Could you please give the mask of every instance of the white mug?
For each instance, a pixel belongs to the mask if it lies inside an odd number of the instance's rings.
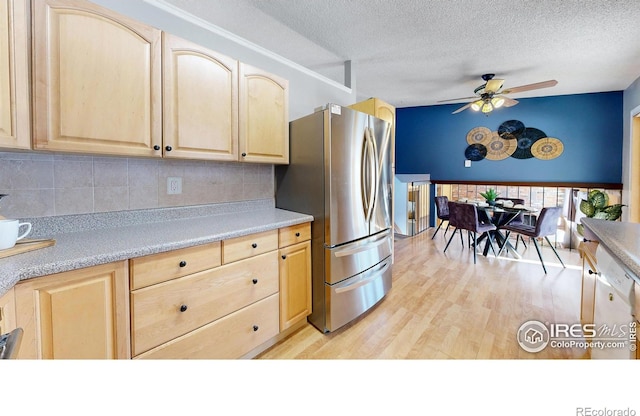
[[[19,220],[5,219],[0,221],[0,250],[4,249],[8,249],[14,247],[17,241],[23,239],[31,232],[32,224],[27,222],[21,223],[20,224]],[[25,232],[19,235],[19,229],[23,226],[27,227]]]

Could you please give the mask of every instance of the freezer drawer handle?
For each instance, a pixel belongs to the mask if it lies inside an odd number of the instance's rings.
[[[379,246],[387,242],[388,232],[383,235],[377,240],[362,246],[354,248],[348,248],[337,251],[334,254],[335,257],[343,257],[362,252],[370,250]]]
[[[360,280],[359,282],[340,288],[336,288],[335,293],[337,294],[349,291],[354,290],[371,282],[371,281],[376,279],[379,275],[384,273],[391,266],[390,262],[388,262],[377,272],[372,274],[372,276],[368,278]]]

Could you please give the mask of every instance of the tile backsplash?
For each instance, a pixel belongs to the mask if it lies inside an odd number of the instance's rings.
[[[274,165],[223,162],[91,156],[25,152],[0,152],[0,194],[10,195],[0,201],[0,214],[8,218],[39,217],[166,207],[173,207],[274,198]],[[167,193],[167,177],[182,177],[182,194],[172,195]]]

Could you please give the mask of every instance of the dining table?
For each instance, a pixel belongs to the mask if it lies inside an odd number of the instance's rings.
[[[458,202],[470,203],[475,205],[478,211],[478,215],[479,221],[490,221],[496,226],[496,230],[490,231],[492,239],[497,243],[500,250],[505,251],[517,259],[523,258],[522,257],[500,229],[509,224],[517,218],[521,214],[535,215],[537,211],[535,208],[519,204],[513,205],[506,205],[502,203],[490,204],[482,201],[472,200],[461,200]],[[483,249],[483,255],[487,257],[490,247],[487,231],[478,238],[477,243],[487,239]]]

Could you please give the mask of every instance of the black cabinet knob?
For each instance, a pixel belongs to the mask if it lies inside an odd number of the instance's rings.
[[[281,256],[284,261],[286,259],[286,255],[283,255]]]
[[[258,331],[259,327],[257,325],[253,325],[253,329],[254,333],[256,331]]]
[[[172,151],[172,147],[170,146],[166,146],[165,149],[167,151]]]
[[[187,264],[187,262],[183,260],[184,261],[180,261],[179,266],[180,267],[185,267]]]
[[[157,151],[161,149],[162,148],[158,145],[154,145],[153,148],[153,149]]]
[[[258,279],[254,278],[253,280],[252,278],[252,283],[255,284],[259,283],[258,282]]]
[[[596,275],[600,275],[600,273],[599,272],[595,272],[590,269],[589,268],[588,273],[591,275],[595,274]]]
[[[256,249],[258,245],[256,244],[258,243],[252,243],[251,247],[255,249],[255,247]]]
[[[180,312],[184,312],[188,309],[187,305],[184,305],[184,304],[180,306]]]
[[[590,242],[597,242],[594,240],[590,240],[586,238],[583,238],[583,242],[587,243]]]
[[[246,157],[247,154],[246,153],[242,153],[241,155],[242,157]]]
[[[298,232],[296,233],[295,234],[296,237],[300,237],[300,233]]]

